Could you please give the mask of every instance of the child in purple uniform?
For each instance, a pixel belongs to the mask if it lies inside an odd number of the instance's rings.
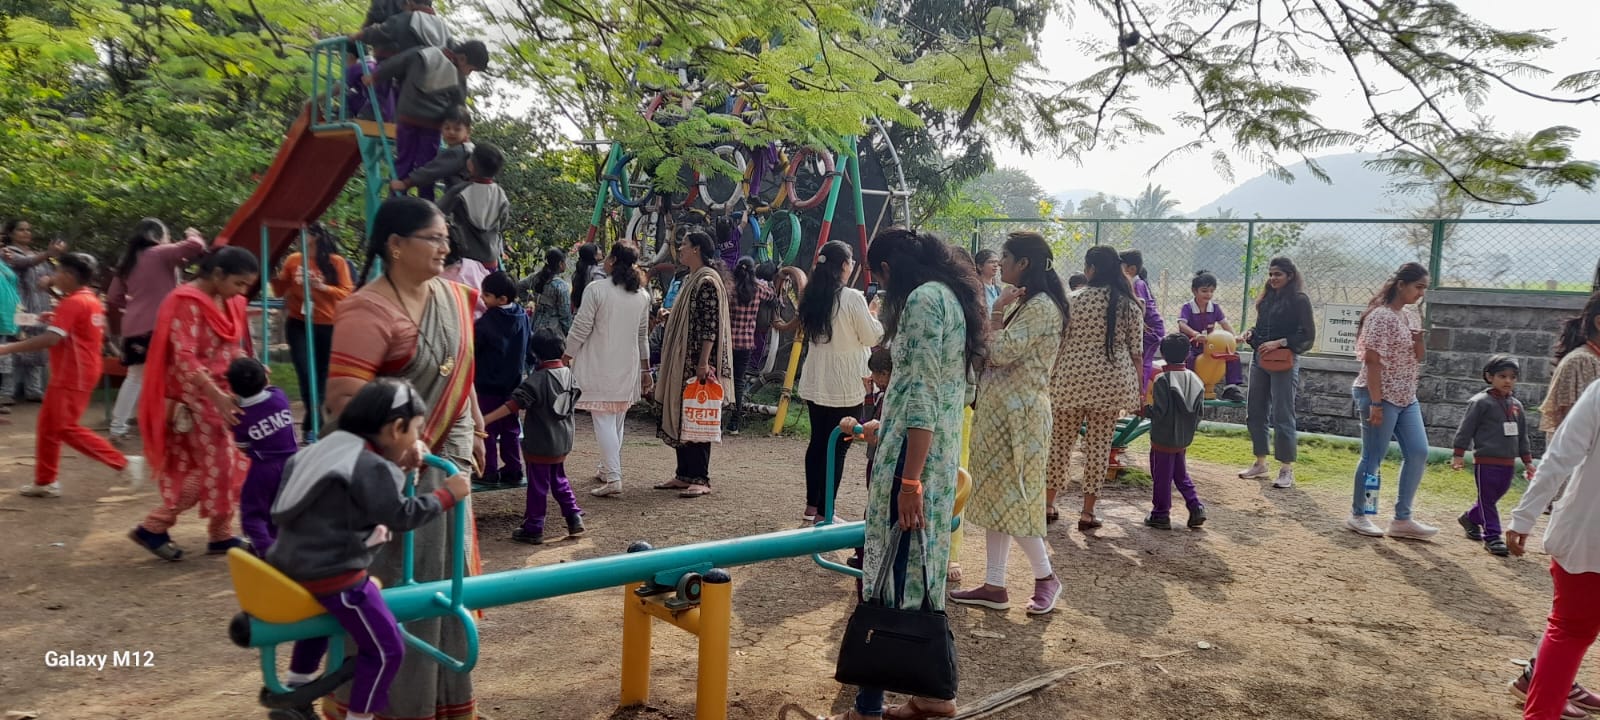
[[[242,413],[233,430],[235,444],[250,458],[251,466],[244,482],[240,498],[241,529],[258,555],[264,557],[276,539],[276,530],[271,518],[271,506],[282,482],[284,466],[298,450],[289,398],[281,388],[268,385],[267,369],[253,357],[241,357],[232,362],[226,372],[229,387],[235,393]]]
[[[1119,255],[1123,271],[1128,277],[1136,294],[1145,304],[1143,336],[1143,368],[1140,392],[1143,396],[1154,374],[1154,358],[1166,333],[1163,319],[1147,282],[1147,272],[1144,268],[1142,254],[1139,250],[1122,251]]]
[[[382,377],[364,386],[348,403],[339,418],[338,429],[292,458],[271,512],[280,534],[266,561],[308,590],[353,640],[356,650],[346,720],[370,720],[389,705],[389,690],[401,665],[406,646],[396,621],[367,571],[380,547],[392,536],[430,523],[470,494],[470,481],[461,473],[447,479],[441,488],[405,497],[401,463],[418,463],[415,455],[427,406],[408,382]],[[327,637],[295,641],[286,684],[292,689],[311,682],[329,645]],[[275,713],[271,717],[313,720],[317,716],[309,704]]]
[[[1152,384],[1150,405],[1146,406],[1144,414],[1150,421],[1150,472],[1152,479],[1152,510],[1143,523],[1147,526],[1160,529],[1170,529],[1171,494],[1175,485],[1188,508],[1187,527],[1196,529],[1205,523],[1207,515],[1186,465],[1186,453],[1200,423],[1205,391],[1201,379],[1185,367],[1183,361],[1189,350],[1187,337],[1176,333],[1163,339],[1159,349],[1166,364]]]
[[[515,302],[517,291],[516,282],[502,272],[494,272],[483,279],[481,298],[488,310],[474,323],[475,343],[475,387],[480,407],[491,411],[506,404],[527,372],[531,323],[523,308]],[[518,487],[524,484],[524,471],[520,455],[521,425],[515,412],[485,425],[485,464],[482,480],[485,484]]]
[[[1464,452],[1473,449],[1477,501],[1458,520],[1469,539],[1482,542],[1487,552],[1504,557],[1510,552],[1502,537],[1502,526],[1496,505],[1511,488],[1517,458],[1523,459],[1527,480],[1532,481],[1534,473],[1524,408],[1513,393],[1521,367],[1514,358],[1504,355],[1494,355],[1483,368],[1483,378],[1490,387],[1472,397],[1454,439],[1454,456],[1450,465],[1455,471],[1464,468]]]
[[[528,476],[524,523],[513,531],[513,541],[536,545],[544,543],[544,527],[549,496],[554,496],[566,521],[569,538],[580,536],[586,531],[576,499],[565,472],[564,463],[573,446],[575,426],[572,414],[582,391],[574,385],[571,371],[562,360],[565,355],[564,339],[554,329],[542,328],[534,332],[528,348],[542,361],[515,389],[506,403],[485,415],[485,422],[490,423],[525,410],[524,434],[522,445]]]
[[[1207,271],[1202,270],[1196,273],[1191,283],[1194,300],[1184,304],[1180,310],[1178,331],[1190,339],[1192,345],[1187,362],[1188,367],[1194,369],[1196,360],[1204,350],[1206,336],[1216,327],[1231,333],[1236,332],[1226,320],[1221,306],[1213,302],[1213,297],[1218,284],[1216,277]],[[1241,363],[1235,358],[1226,364],[1224,386],[1219,398],[1233,402],[1243,402],[1245,398],[1240,387],[1243,383]]]

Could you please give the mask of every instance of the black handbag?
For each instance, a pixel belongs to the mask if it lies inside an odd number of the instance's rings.
[[[946,614],[933,609],[929,597],[925,596],[920,610],[900,610],[897,601],[884,599],[892,594],[894,558],[892,554],[883,564],[877,579],[874,596],[863,599],[854,610],[847,625],[837,661],[835,679],[842,684],[881,689],[912,696],[943,700],[955,699],[957,693],[958,677],[955,645]],[[898,551],[902,532],[896,527],[890,535],[890,547]],[[924,562],[924,580],[930,592],[932,588],[928,563]],[[918,529],[912,538],[926,546],[924,532]]]

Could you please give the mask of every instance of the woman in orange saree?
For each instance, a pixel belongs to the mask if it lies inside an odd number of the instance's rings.
[[[477,290],[440,278],[449,249],[448,234],[443,217],[431,203],[411,196],[387,199],[377,214],[363,278],[375,258],[381,257],[384,273],[340,304],[335,318],[325,409],[331,426],[350,398],[375,377],[396,377],[410,381],[429,407],[422,433],[428,452],[450,459],[462,468],[481,464],[483,421],[473,389],[473,310],[477,301]],[[387,711],[377,717],[393,720],[471,720],[476,717],[471,675],[447,670],[421,652],[408,652],[392,687]],[[454,515],[414,530],[413,578],[418,582],[446,579],[451,574],[450,553],[454,529]],[[448,617],[406,622],[406,631],[455,658],[465,655],[466,637],[458,622]],[[369,571],[390,588],[402,577],[401,543],[388,542]],[[345,689],[323,702],[323,716],[340,720],[347,714]],[[430,469],[418,473],[417,492],[422,495],[443,486],[444,474]],[[474,528],[469,525],[465,534],[470,575],[479,570]]]

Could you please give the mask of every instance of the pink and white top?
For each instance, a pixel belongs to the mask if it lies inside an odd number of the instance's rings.
[[[1356,354],[1358,359],[1364,358],[1368,349],[1377,353],[1382,360],[1381,393],[1383,401],[1403,408],[1417,401],[1417,388],[1420,366],[1413,347],[1411,324],[1403,314],[1385,306],[1378,306],[1367,314],[1357,339]],[[1368,388],[1368,367],[1364,361],[1353,386],[1359,388]]]

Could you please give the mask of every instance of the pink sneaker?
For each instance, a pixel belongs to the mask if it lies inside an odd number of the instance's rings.
[[[961,591],[951,591],[950,596],[951,600],[959,604],[974,605],[996,610],[1006,610],[1010,607],[1008,594],[1005,588],[994,588],[986,584],[969,590]]]
[[[1052,612],[1062,589],[1062,584],[1057,576],[1053,574],[1045,579],[1036,579],[1034,591],[1026,612],[1031,615],[1043,615]]]

